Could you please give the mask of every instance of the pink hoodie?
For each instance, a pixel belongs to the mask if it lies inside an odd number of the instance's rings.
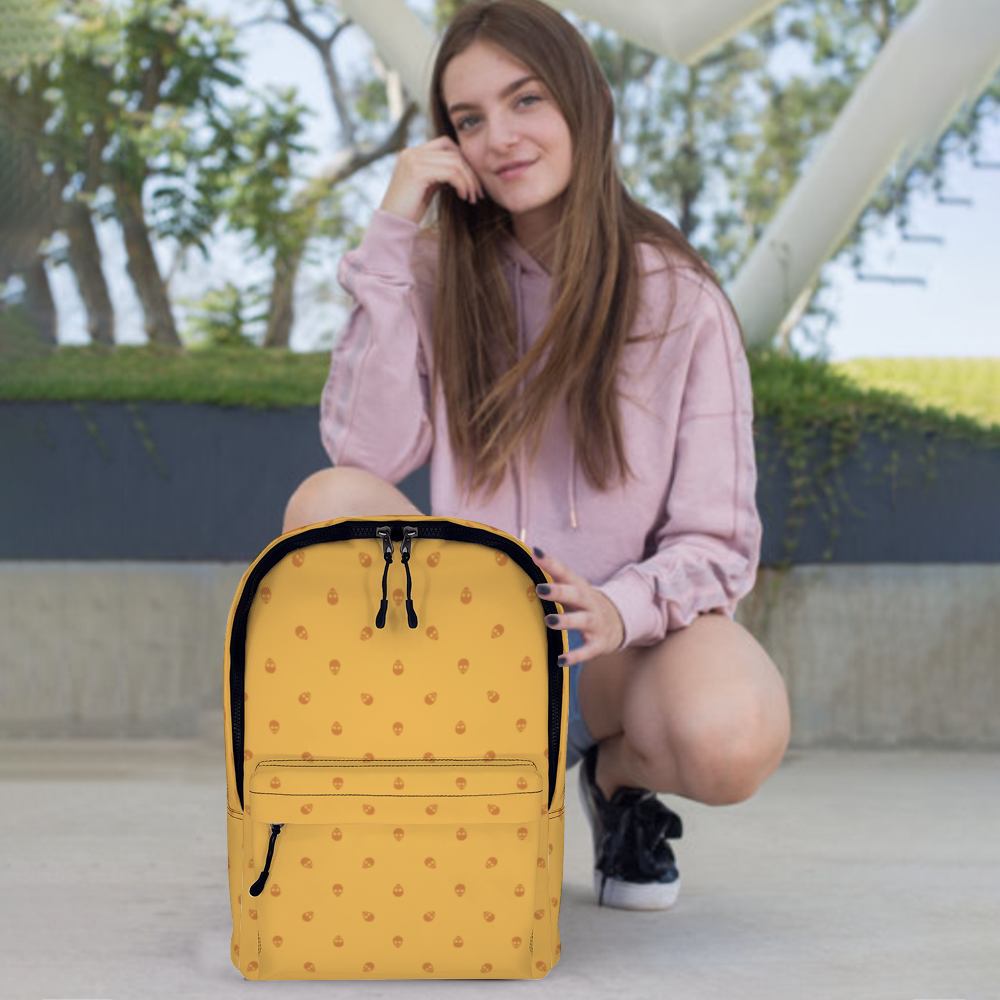
[[[670,333],[657,348],[656,341],[626,346],[623,356],[621,415],[629,460],[638,478],[604,493],[595,490],[577,466],[563,406],[555,410],[545,431],[535,467],[527,471],[524,450],[490,503],[459,482],[447,430],[443,391],[429,407],[432,286],[422,264],[417,223],[378,209],[358,247],[343,254],[337,280],[355,302],[332,352],[330,372],[321,397],[321,440],[334,465],[361,467],[395,484],[430,460],[431,515],[460,517],[495,526],[552,555],[604,593],[618,609],[626,628],[622,647],[652,645],[701,614],[719,608],[732,618],[739,600],[754,587],[763,531],[755,502],[756,477],[750,373],[739,332],[722,294],[688,265],[675,270],[676,304]],[[522,355],[541,333],[549,311],[550,276],[512,236],[504,245],[504,265],[518,319]],[[670,289],[663,260],[651,245],[640,245],[645,274],[636,333],[649,332],[665,315]]]

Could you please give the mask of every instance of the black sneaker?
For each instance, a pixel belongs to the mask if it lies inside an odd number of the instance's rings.
[[[674,905],[679,895],[680,879],[674,855],[666,838],[681,838],[683,831],[681,818],[660,801],[653,790],[623,786],[616,789],[609,803],[595,781],[597,756],[600,742],[588,749],[580,762],[580,791],[585,813],[591,826],[595,853],[594,886],[599,904],[628,909],[665,909]]]

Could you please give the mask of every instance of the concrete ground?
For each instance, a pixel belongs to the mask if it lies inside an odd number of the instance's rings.
[[[960,752],[794,750],[754,798],[738,805],[712,808],[672,796],[663,797],[685,820],[685,836],[675,844],[683,884],[679,903],[672,911],[634,912],[597,907],[592,887],[592,849],[578,794],[578,770],[569,772],[561,963],[542,981],[403,981],[248,984],[230,962],[223,752],[220,741],[71,742],[7,741],[0,745],[0,997],[16,1000],[130,1000],[142,997],[291,997],[332,995],[422,997],[496,995],[506,989],[530,995],[743,1000],[796,998],[898,1000],[994,1000],[1000,996],[1000,754]]]

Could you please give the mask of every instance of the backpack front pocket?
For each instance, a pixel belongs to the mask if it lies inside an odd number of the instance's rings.
[[[242,903],[245,975],[262,979],[531,978],[536,883],[544,888],[547,847],[539,845],[545,808],[542,776],[530,758],[475,758],[365,760],[342,758],[260,760],[249,779],[247,820],[252,847]],[[251,943],[255,936],[257,957],[253,964]]]

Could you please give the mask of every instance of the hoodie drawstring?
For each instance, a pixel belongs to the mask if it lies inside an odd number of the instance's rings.
[[[578,525],[576,513],[575,498],[575,457],[574,442],[571,435],[570,440],[568,483],[570,518],[571,525],[573,529],[577,529]]]
[[[515,304],[520,348],[522,358],[524,353],[524,334],[523,297],[521,283],[525,272],[541,275],[543,270],[520,245],[513,236],[509,236],[506,249],[509,261],[514,268]],[[526,544],[527,529],[530,518],[529,503],[524,454],[522,449],[515,464],[518,482],[517,486],[519,529],[520,540]],[[576,531],[579,527],[576,505],[575,472],[575,448],[572,436],[570,436],[567,491],[570,525]]]

